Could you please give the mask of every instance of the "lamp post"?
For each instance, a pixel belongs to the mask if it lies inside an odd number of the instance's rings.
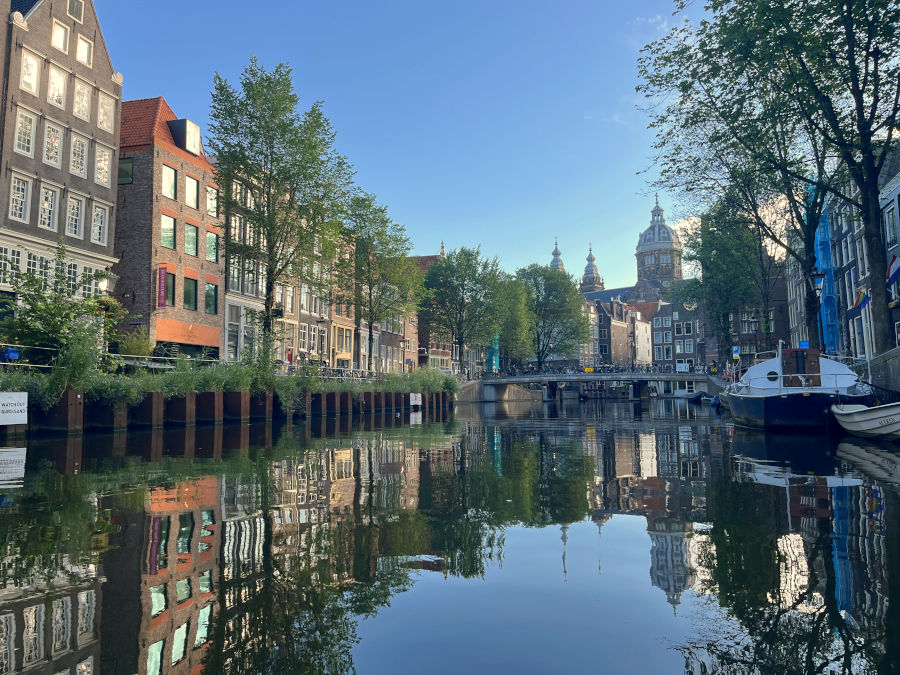
[[[826,274],[814,268],[810,275],[810,282],[816,297],[816,323],[818,334],[819,345],[822,352],[826,352],[824,341],[824,336],[822,314],[821,307],[822,305],[821,300]]]

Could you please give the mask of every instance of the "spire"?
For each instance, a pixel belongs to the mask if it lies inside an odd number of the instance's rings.
[[[564,264],[561,258],[561,253],[558,247],[558,238],[555,238],[555,245],[552,254],[553,257],[549,267],[560,271],[565,272]]]
[[[604,289],[604,283],[596,265],[596,259],[592,252],[592,244],[589,244],[589,254],[587,258],[587,262],[581,284],[581,289],[582,293],[587,293]]]
[[[440,254],[441,258],[444,258],[445,256],[445,245],[443,240],[441,243],[441,247]]]

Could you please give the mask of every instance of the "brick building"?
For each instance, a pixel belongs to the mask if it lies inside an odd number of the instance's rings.
[[[221,253],[221,219],[218,213],[218,191],[212,167],[204,154],[198,125],[178,118],[162,97],[123,102],[117,224],[120,235],[115,244],[120,261],[115,268],[119,280],[115,294],[129,312],[129,322],[146,324],[151,339],[168,352],[217,358],[221,349],[224,324],[224,265]]]
[[[71,290],[86,295],[108,290],[107,281],[82,284],[81,276],[99,269],[110,270],[116,261],[113,251],[116,185],[112,178],[117,159],[122,76],[113,69],[92,1],[80,0],[50,2],[46,0],[16,0],[0,3],[8,20],[3,23],[3,97],[5,106],[0,114],[0,142],[6,171],[0,185],[0,200],[6,208],[0,240],[0,253],[14,266],[35,273],[48,274],[56,255],[57,242],[62,239],[67,247],[66,270]],[[0,288],[8,289],[6,271],[0,271]]]

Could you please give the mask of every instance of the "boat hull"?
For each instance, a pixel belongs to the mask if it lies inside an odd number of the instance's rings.
[[[735,424],[744,427],[762,429],[816,429],[825,430],[834,426],[834,417],[831,411],[831,406],[839,403],[858,404],[866,405],[871,402],[871,395],[849,396],[845,394],[812,391],[808,392],[785,393],[766,396],[749,396],[733,393],[728,393],[727,402]]]
[[[831,410],[840,426],[850,433],[864,438],[883,439],[895,441],[900,440],[900,404],[889,404],[875,407],[858,407],[854,409],[848,406],[836,406]]]

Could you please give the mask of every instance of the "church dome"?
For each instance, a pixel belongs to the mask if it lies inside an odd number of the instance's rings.
[[[549,267],[560,271],[565,272],[564,264],[561,258],[561,253],[558,247],[558,238],[555,241],[555,246],[552,252],[553,257]]]
[[[589,247],[589,254],[587,258],[587,262],[581,284],[581,289],[584,293],[604,289],[604,284],[603,279],[599,276],[599,271],[596,265],[596,259],[593,255],[592,251],[592,247]]]
[[[660,206],[657,198],[656,204],[651,213],[651,224],[641,235],[636,249],[636,253],[665,250],[682,250],[682,245],[676,232],[666,224],[664,217],[663,210]]]

